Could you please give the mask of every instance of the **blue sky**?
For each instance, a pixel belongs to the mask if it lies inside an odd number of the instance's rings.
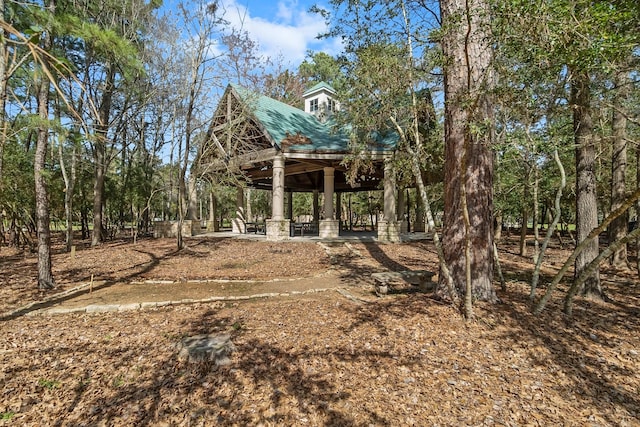
[[[276,60],[280,60],[284,68],[296,69],[304,59],[308,50],[325,52],[332,55],[339,53],[341,49],[339,42],[332,40],[318,40],[317,35],[327,30],[324,20],[321,16],[307,12],[314,3],[323,6],[322,0],[278,0],[274,1],[256,0],[218,0],[223,9],[226,10],[225,19],[238,29],[242,29],[248,32],[252,40],[258,43],[261,54]],[[171,10],[171,5],[180,0],[165,0],[164,9]]]
[[[253,40],[257,41],[263,53],[272,58],[282,57],[285,63],[297,67],[304,58],[307,50],[322,51],[334,55],[340,51],[340,46],[336,41],[322,40],[317,40],[316,36],[326,30],[324,19],[318,15],[309,13],[309,8],[317,1],[313,0],[283,0],[275,1],[253,0],[221,0],[227,10],[227,18],[235,25],[248,31]]]

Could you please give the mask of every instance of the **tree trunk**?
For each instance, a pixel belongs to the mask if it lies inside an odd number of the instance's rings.
[[[199,49],[196,53],[197,57],[195,58],[190,71],[191,75],[185,123],[185,132],[184,137],[185,141],[184,152],[181,152],[182,147],[181,142],[179,148],[179,157],[178,162],[180,165],[178,185],[178,217],[177,246],[178,250],[184,249],[184,241],[182,233],[182,226],[184,222],[188,201],[188,197],[186,183],[186,174],[189,161],[190,145],[193,129],[193,117],[197,93],[200,66],[203,64],[202,56],[203,54],[202,45],[199,45]],[[189,178],[195,180],[195,175]]]
[[[91,246],[99,245],[103,240],[103,206],[104,194],[105,172],[103,165],[106,159],[105,148],[102,144],[96,143],[95,151],[101,154],[95,153],[94,155],[95,165],[93,195],[93,225]]]
[[[539,208],[538,196],[539,182],[539,175],[537,167],[534,164],[533,169],[534,178],[533,187],[533,215],[532,220],[534,239],[533,259],[534,265],[537,261],[539,256],[539,218],[538,214]]]
[[[492,213],[493,155],[491,146],[493,138],[493,117],[488,94],[493,84],[490,66],[492,58],[490,43],[488,5],[484,0],[440,0],[444,28],[450,29],[443,36],[443,51],[446,58],[444,71],[445,95],[445,164],[443,249],[446,263],[450,269],[455,286],[460,294],[464,294],[466,286],[465,250],[466,242],[470,243],[469,250],[472,294],[475,299],[495,302],[496,297],[493,281],[494,260],[493,255],[493,217]],[[465,227],[462,197],[466,197],[470,227]],[[459,162],[462,157],[466,158],[464,171],[460,168]],[[464,186],[461,192],[461,179]]]
[[[8,78],[7,73],[7,60],[8,56],[7,51],[6,39],[4,36],[0,38],[0,194],[2,191],[2,184],[4,157],[4,149],[7,135],[6,128],[5,111],[7,91],[6,90]],[[5,19],[5,4],[4,0],[0,0],[0,18],[3,22]],[[3,231],[1,223],[0,225],[0,231]]]
[[[640,189],[640,147],[636,146],[636,190]],[[636,241],[636,268],[640,274],[640,236]],[[640,227],[640,199],[635,203],[636,217],[635,227]]]
[[[528,220],[528,209],[527,202],[529,198],[528,193],[528,184],[525,184],[525,192],[524,197],[521,214],[521,224],[519,246],[519,256],[526,256],[527,250],[527,242]]]
[[[101,123],[98,124],[93,152],[95,169],[94,173],[93,214],[93,228],[91,245],[95,246],[99,244],[103,241],[103,217],[104,195],[105,176],[107,168],[107,142],[110,113],[115,80],[115,65],[109,63],[107,67],[106,78],[104,85],[104,91],[99,109],[99,115]]]
[[[494,241],[500,241],[502,237],[502,231],[504,219],[503,216],[502,211],[500,211],[495,214],[494,219]]]
[[[626,133],[627,119],[620,109],[624,108],[623,104],[629,91],[629,79],[626,70],[616,74],[616,85],[613,104],[614,108],[612,120],[613,135],[613,141],[611,191],[611,211],[617,209],[624,201],[626,194],[626,186],[625,182],[627,161],[627,144]],[[608,230],[608,238],[610,246],[616,241],[624,238],[627,233],[628,223],[628,212],[612,222]],[[610,260],[612,266],[619,268],[628,268],[627,257],[627,244],[618,247],[613,253]]]
[[[64,143],[62,139],[58,139],[58,157],[61,171],[64,183],[64,199],[65,221],[65,241],[66,251],[70,252],[73,245],[73,198],[77,174],[77,146],[75,136],[78,129],[74,129],[69,140],[72,144],[72,149],[70,166],[70,170],[67,169],[67,165],[64,158]],[[56,120],[61,121],[61,116],[60,105],[55,105],[55,116]],[[76,111],[81,111],[81,108],[77,108]],[[78,104],[82,105],[82,101]]]
[[[556,227],[561,217],[561,203],[562,193],[566,185],[566,172],[558,154],[557,148],[554,152],[554,159],[559,169],[561,178],[561,182],[556,194],[554,205],[555,209],[555,215],[548,227],[545,239],[544,240],[533,271],[531,284],[530,299],[534,300],[539,277],[539,275],[543,259],[546,249]]]
[[[37,267],[38,273],[38,287],[41,291],[54,288],[51,260],[51,241],[50,228],[49,199],[45,168],[49,131],[49,93],[50,83],[44,72],[40,71],[37,100],[38,114],[40,122],[37,132],[37,139],[34,163],[35,192],[38,253]],[[52,34],[48,29],[42,37],[42,47],[44,51],[49,51],[52,44]],[[56,3],[50,1],[48,7],[52,14]],[[44,56],[42,67],[48,67],[48,62]]]
[[[217,204],[216,197],[213,189],[214,188],[210,189],[209,208],[209,220],[211,223],[210,227],[210,231],[214,231],[215,232],[219,231],[218,221],[216,216]]]
[[[604,232],[613,220],[621,215],[635,203],[640,200],[640,187],[635,192],[625,199],[624,203],[617,209],[609,214],[600,225],[594,228],[576,247],[572,253],[559,270],[554,277],[551,283],[547,285],[546,292],[534,308],[533,313],[538,314],[543,310],[552,294],[555,289],[566,273],[579,256],[585,250],[591,245],[593,241],[597,239],[600,233]],[[588,267],[591,262],[582,270],[586,273],[574,279],[577,280],[583,280],[591,275],[591,269]],[[579,290],[572,286],[572,291],[576,292]],[[592,259],[592,261],[598,257],[597,256]]]
[[[188,200],[187,215],[187,219],[192,220],[198,220],[197,197],[197,192],[195,174],[192,173],[188,180],[187,184],[188,188]]]
[[[571,70],[572,79],[571,92],[571,104],[573,108],[573,124],[576,152],[576,238],[578,245],[588,236],[591,231],[598,226],[595,163],[595,145],[591,112],[590,78],[586,72],[578,70]],[[598,256],[599,250],[598,238],[596,236],[575,260],[575,278],[579,277],[590,262]],[[595,269],[593,273],[585,282],[582,294],[590,296],[603,297],[599,278],[599,270]]]
[[[70,168],[70,174],[67,170],[64,160],[62,143],[61,141],[58,147],[58,152],[61,170],[65,186],[64,190],[65,222],[66,231],[65,242],[67,252],[70,252],[73,245],[73,194],[75,189],[76,175],[76,149],[75,140],[73,143],[71,163]]]
[[[602,252],[595,258],[590,263],[585,269],[580,277],[578,277],[570,288],[565,298],[564,313],[568,316],[572,316],[572,308],[573,300],[578,290],[582,285],[584,280],[590,276],[592,271],[597,268],[600,263],[606,258],[611,256],[619,247],[627,244],[631,240],[640,235],[640,229],[637,228],[626,235],[621,239],[612,243]]]

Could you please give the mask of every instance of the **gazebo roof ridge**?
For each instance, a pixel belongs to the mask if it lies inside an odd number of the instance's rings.
[[[250,90],[240,85],[231,83],[229,86],[240,100],[248,105],[253,116],[262,126],[264,130],[281,151],[304,153],[327,153],[346,154],[351,152],[349,131],[348,127],[340,129],[336,127],[336,121],[332,118],[323,123],[315,115],[304,111],[288,104]],[[379,141],[369,145],[370,151],[380,153],[395,150],[397,139],[388,135],[382,137]],[[320,82],[306,92],[306,94],[323,89],[334,90],[326,82]]]
[[[247,103],[253,116],[258,120],[280,150],[307,152],[330,152],[347,153],[349,149],[349,136],[343,132],[336,132],[333,128],[334,122],[322,123],[316,116],[300,109],[285,103],[249,90],[239,85],[230,84],[231,88],[243,102]],[[304,140],[304,143],[295,143]]]
[[[324,81],[321,81],[303,92],[303,97],[308,97],[313,94],[317,92],[322,90],[326,90],[332,94],[336,94],[336,91],[331,85]]]

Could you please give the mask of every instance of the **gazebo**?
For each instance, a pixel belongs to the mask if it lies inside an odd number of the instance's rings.
[[[314,192],[313,215],[320,239],[339,237],[340,229],[335,207],[340,205],[340,195],[345,192],[384,190],[384,218],[378,221],[378,241],[396,241],[400,239],[401,224],[396,215],[396,189],[392,161],[396,146],[395,138],[382,138],[359,155],[367,156],[373,166],[367,174],[360,174],[355,181],[349,181],[347,168],[344,164],[345,157],[352,154],[348,132],[343,129],[337,129],[332,114],[340,109],[333,88],[325,83],[319,83],[304,93],[304,111],[269,97],[254,93],[238,85],[229,85],[220,101],[198,158],[200,173],[211,174],[227,172],[243,176],[248,186],[272,191],[271,218],[266,220],[266,237],[270,240],[289,239],[291,220],[285,217],[285,192]],[[244,189],[239,186],[237,196],[237,214],[232,224],[235,233],[246,232],[247,223],[244,214]],[[323,216],[321,220],[318,195],[321,191],[324,195]]]

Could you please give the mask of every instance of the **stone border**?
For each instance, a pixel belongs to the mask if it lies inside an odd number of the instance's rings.
[[[266,283],[285,282],[289,282],[321,278],[331,274],[331,270],[327,270],[312,276],[268,279],[200,279],[178,280],[167,280],[151,279],[142,281],[136,280],[130,281],[125,283],[132,285],[155,284],[170,284],[185,283],[189,284],[210,283]]]
[[[0,321],[10,320],[17,317],[37,315],[47,311],[61,310],[59,313],[86,312],[86,308],[52,308],[46,309],[38,307],[53,303],[58,300],[65,299],[70,299],[85,293],[90,292],[93,288],[100,289],[107,285],[108,281],[104,280],[92,281],[86,282],[56,294],[51,295],[41,300],[31,302],[23,306],[4,313],[0,313]],[[260,280],[261,279],[202,279],[180,280],[156,280],[152,279],[143,281],[137,280],[117,282],[110,283],[112,284],[121,283],[126,285],[163,284],[172,284],[185,283],[189,284],[206,283],[262,283],[291,282],[300,280],[315,279],[330,275],[332,271],[330,269],[312,276],[304,277],[280,278]],[[120,311],[108,305],[104,305],[105,309],[100,310],[100,312],[115,311]],[[170,301],[167,303],[180,303],[180,301]],[[199,302],[195,300],[191,302]]]
[[[106,304],[104,305],[92,304],[82,307],[75,307],[69,308],[59,307],[37,310],[24,314],[27,316],[40,316],[64,314],[79,313],[96,313],[119,312],[142,310],[170,306],[174,306],[201,303],[243,301],[255,299],[263,299],[277,297],[290,297],[316,293],[335,290],[339,292],[343,288],[336,287],[331,288],[319,288],[302,291],[298,291],[267,293],[237,296],[216,296],[200,299],[187,299],[168,301],[148,302],[121,304]]]

